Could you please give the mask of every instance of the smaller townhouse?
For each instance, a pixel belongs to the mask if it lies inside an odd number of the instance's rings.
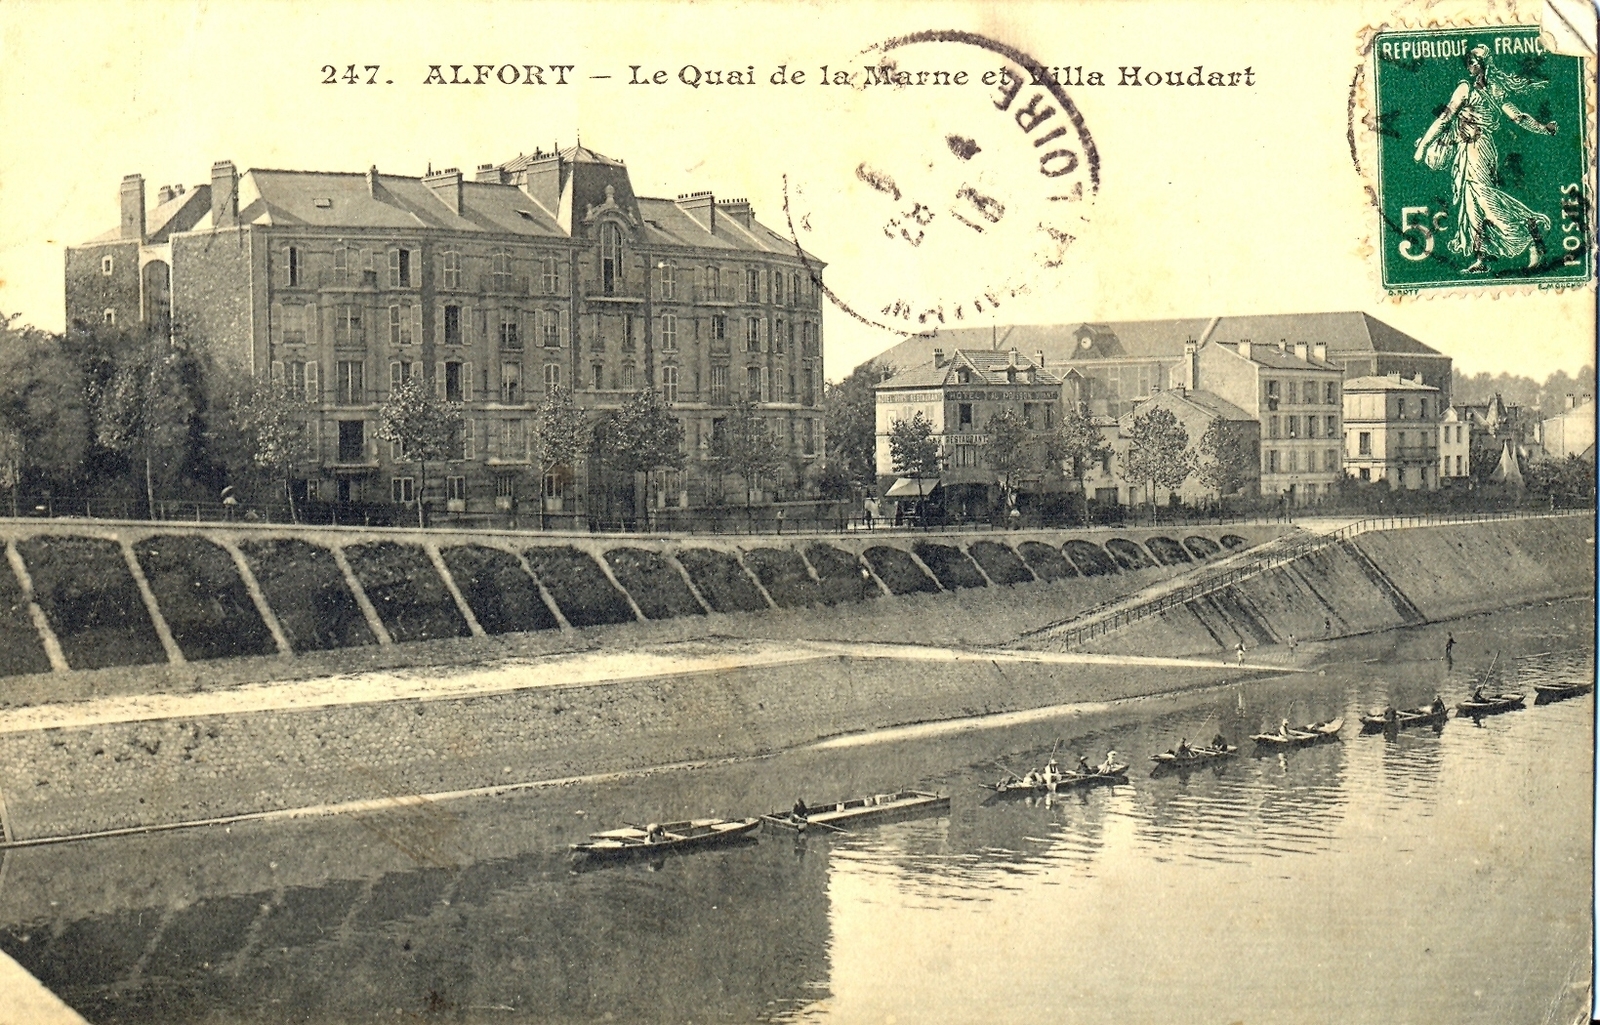
[[[1560,460],[1574,455],[1594,459],[1596,432],[1596,407],[1592,395],[1575,396],[1567,394],[1563,411],[1541,421],[1540,438],[1546,457]]]
[[[1409,379],[1397,374],[1357,378],[1344,382],[1345,451],[1347,475],[1366,481],[1387,481],[1394,489],[1417,490],[1436,490],[1439,485],[1441,426],[1440,397],[1438,389],[1422,383],[1420,375]]]
[[[1135,418],[1157,408],[1171,412],[1187,433],[1191,452],[1198,452],[1203,439],[1213,423],[1220,421],[1251,457],[1240,485],[1219,496],[1205,484],[1198,473],[1193,473],[1174,494],[1186,505],[1201,505],[1219,497],[1255,497],[1260,491],[1260,422],[1249,412],[1210,392],[1180,386],[1174,390],[1158,393],[1140,403],[1118,421],[1118,436],[1113,445],[1117,462],[1121,463],[1129,444],[1126,436]],[[1127,505],[1136,505],[1147,501],[1143,486],[1124,483]],[[1170,503],[1170,495],[1157,495],[1157,505]]]
[[[1470,479],[1472,465],[1470,426],[1466,422],[1459,406],[1444,406],[1439,427],[1439,483],[1441,487],[1460,486]]]

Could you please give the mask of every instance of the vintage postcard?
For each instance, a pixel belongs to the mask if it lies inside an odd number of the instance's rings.
[[[1586,1023],[1595,1011],[1596,9],[1578,0],[1039,0],[1035,2],[166,2],[13,0],[0,11],[0,1022],[943,1023]]]

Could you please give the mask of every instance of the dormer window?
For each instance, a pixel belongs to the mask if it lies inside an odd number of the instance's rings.
[[[103,256],[101,263],[101,273],[108,277],[113,275],[114,267],[114,256]]]
[[[607,223],[601,226],[601,272],[603,292],[606,295],[616,295],[618,283],[622,275],[622,243],[620,230],[615,223]]]

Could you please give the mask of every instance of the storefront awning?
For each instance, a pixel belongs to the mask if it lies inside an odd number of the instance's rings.
[[[899,478],[885,493],[884,497],[890,499],[928,497],[942,482],[937,478]]]

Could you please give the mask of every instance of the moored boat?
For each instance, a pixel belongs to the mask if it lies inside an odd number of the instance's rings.
[[[1255,734],[1250,737],[1259,745],[1269,747],[1293,747],[1310,745],[1335,738],[1345,722],[1341,717],[1333,719],[1305,725],[1297,729],[1290,729],[1286,732]]]
[[[1375,732],[1387,729],[1399,729],[1422,725],[1434,725],[1442,723],[1448,719],[1448,708],[1441,703],[1433,705],[1393,711],[1392,718],[1384,712],[1374,712],[1360,717],[1364,732]]]
[[[1470,698],[1457,704],[1457,715],[1475,717],[1500,713],[1524,707],[1524,693],[1504,693]]]
[[[1218,762],[1226,759],[1237,753],[1238,747],[1230,745],[1224,745],[1220,747],[1192,747],[1187,755],[1171,751],[1151,755],[1150,760],[1155,763],[1153,771],[1180,770]]]
[[[1543,684],[1535,685],[1537,703],[1546,703],[1553,701],[1576,696],[1589,692],[1593,685],[1587,680],[1568,684]]]
[[[802,816],[798,811],[776,812],[762,816],[762,821],[768,828],[802,831],[811,826],[821,826],[827,831],[849,831],[849,828],[948,812],[950,804],[949,795],[904,789],[898,792],[816,804],[804,802],[805,811]]]
[[[1015,777],[992,784],[985,783],[980,786],[999,795],[1017,796],[1046,794],[1074,788],[1124,783],[1129,782],[1127,774],[1129,765],[1115,762],[1105,771],[1094,771],[1086,773],[1071,771],[1061,773],[1053,782],[1040,778],[1033,782]]]
[[[760,819],[749,818],[740,820],[702,819],[665,823],[648,827],[631,826],[590,834],[590,840],[570,845],[573,856],[594,859],[618,858],[647,853],[653,854],[712,846],[749,834],[759,826]]]

